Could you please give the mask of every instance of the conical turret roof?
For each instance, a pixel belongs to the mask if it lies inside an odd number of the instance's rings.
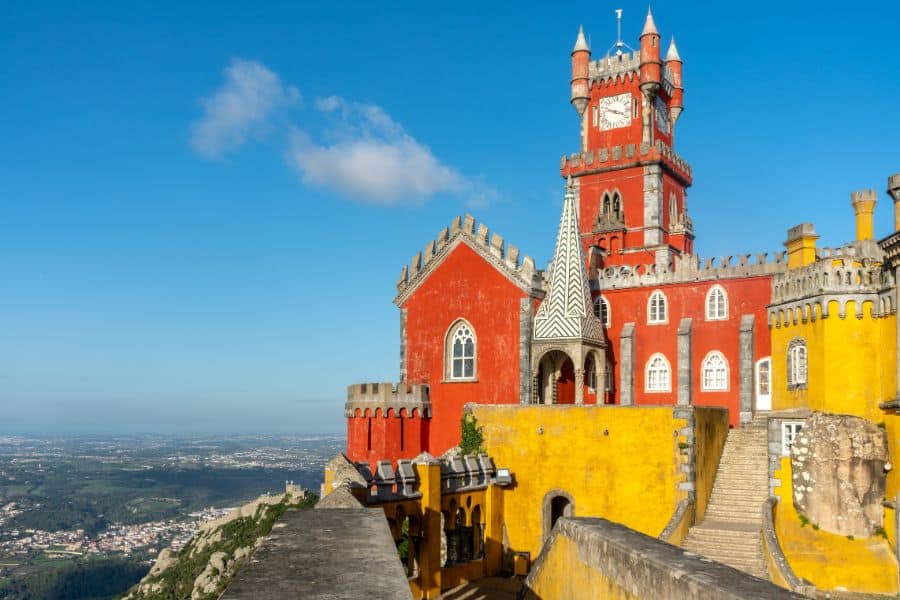
[[[589,284],[579,232],[577,208],[575,203],[574,186],[570,176],[567,185],[550,276],[549,289],[535,316],[533,336],[535,340],[587,340],[603,342],[604,336],[600,322],[593,313]]]
[[[670,43],[665,59],[667,61],[680,61],[682,60],[678,52],[676,45],[674,36],[673,36]]]
[[[579,26],[579,30],[575,45],[572,52],[583,51],[591,51],[585,37],[582,26]]]
[[[641,36],[643,37],[644,35],[653,34],[660,35],[656,27],[651,11],[648,7],[648,12],[647,16]]]

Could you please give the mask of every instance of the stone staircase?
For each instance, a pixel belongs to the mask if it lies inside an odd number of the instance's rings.
[[[762,551],[761,538],[761,507],[768,495],[768,449],[766,416],[756,415],[751,423],[741,428],[729,431],[706,512],[702,521],[690,529],[682,545],[684,549],[728,565],[760,578],[768,579]]]

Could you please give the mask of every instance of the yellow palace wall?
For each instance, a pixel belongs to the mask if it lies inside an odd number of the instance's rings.
[[[804,322],[798,317],[795,322],[785,314],[783,321],[776,320],[771,330],[773,395],[772,406],[774,410],[805,408],[832,413],[854,415],[880,422],[884,416],[877,403],[893,398],[896,393],[896,315],[876,318],[872,316],[872,302],[864,302],[862,319],[858,318],[856,302],[847,301],[845,318],[839,318],[839,302],[832,300],[829,304],[829,316],[824,318],[817,307],[812,307],[815,317]],[[787,354],[790,341],[800,337],[806,342],[808,357],[807,387],[803,390],[787,390]]]

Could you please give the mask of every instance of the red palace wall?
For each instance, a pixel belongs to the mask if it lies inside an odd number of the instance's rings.
[[[751,278],[709,281],[604,291],[603,296],[610,302],[611,324],[607,331],[613,362],[615,398],[618,404],[621,384],[618,366],[622,326],[627,322],[635,323],[634,401],[639,405],[665,404],[674,406],[677,396],[677,332],[680,320],[686,317],[692,318],[692,403],[699,406],[724,406],[728,408],[731,425],[739,425],[739,334],[741,315],[755,314],[754,339],[754,361],[769,355],[769,332],[764,309],[770,298],[770,276],[760,276]],[[729,386],[727,391],[702,391],[700,376],[702,363],[708,352],[718,350],[725,356],[729,369]],[[645,367],[651,355],[657,352],[664,354],[671,367],[671,391],[662,393],[645,391]],[[705,311],[706,294],[713,285],[721,285],[726,291],[728,302],[728,316],[726,320],[707,321]],[[651,293],[658,289],[667,296],[668,323],[648,325],[647,303]]]
[[[367,408],[364,413],[359,409],[355,409],[356,416],[347,418],[347,454],[350,460],[357,462],[367,461],[373,469],[378,460],[390,460],[414,458],[427,448],[429,421],[422,418],[416,409],[413,415],[408,415],[406,409],[401,409],[399,416],[391,408],[385,412],[380,409],[375,409],[374,414]]]
[[[460,423],[464,404],[471,402],[486,404],[519,403],[519,327],[520,299],[527,297],[525,293],[472,249],[462,243],[448,255],[442,264],[430,275],[401,307],[407,309],[407,379],[412,383],[427,383],[430,387],[432,410],[428,451],[437,456],[460,442]],[[467,320],[475,332],[477,346],[476,365],[476,380],[469,382],[445,382],[444,371],[445,336],[452,325],[460,318]]]

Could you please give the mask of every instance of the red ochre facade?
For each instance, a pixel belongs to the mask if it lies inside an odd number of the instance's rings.
[[[682,62],[673,43],[664,55],[654,26],[641,36],[639,53],[608,57],[590,63],[590,51],[581,36],[572,54],[571,101],[579,117],[580,151],[561,160],[560,174],[577,185],[578,221],[593,297],[604,295],[611,309],[606,352],[612,383],[608,390],[601,380],[593,390],[585,381],[584,403],[622,403],[620,342],[624,323],[634,325],[633,403],[637,405],[675,405],[678,397],[678,330],[683,318],[691,318],[691,404],[727,407],[732,427],[741,421],[741,318],[753,315],[752,358],[754,364],[770,352],[765,308],[770,299],[770,277],[763,268],[749,269],[747,276],[707,271],[701,277],[669,279],[654,287],[652,278],[609,287],[596,274],[615,269],[671,270],[679,260],[693,260],[694,231],[687,213],[687,191],[693,176],[690,168],[674,151],[675,127],[684,105]],[[498,263],[512,253],[511,246],[468,223],[470,235],[442,255],[440,242],[454,243],[453,233],[446,234],[403,270],[398,290],[409,284],[411,291],[399,293],[396,303],[402,312],[401,385],[426,384],[430,393],[430,418],[419,409],[414,416],[376,407],[348,411],[348,457],[354,461],[394,460],[413,457],[425,450],[437,456],[460,443],[460,421],[467,403],[510,404],[535,401],[522,367],[529,364],[523,352],[531,340],[523,339],[523,312],[532,319],[543,295],[540,282],[532,290],[511,278]],[[470,325],[476,339],[475,377],[468,381],[450,381],[448,332],[462,318]],[[729,366],[726,391],[703,391],[702,363],[710,351],[720,351]],[[671,390],[653,393],[645,388],[645,368],[652,354],[662,353],[670,364]],[[628,124],[606,129],[600,125],[604,98],[628,94],[631,106]],[[706,320],[707,293],[717,284],[727,295],[727,317],[721,320]],[[566,363],[556,384],[558,402],[574,402],[575,366]],[[658,289],[667,296],[667,323],[648,324],[648,299]],[[602,214],[604,196],[619,195],[621,215],[612,222]],[[658,120],[668,115],[668,132]],[[517,249],[511,261],[515,270],[519,262]]]

